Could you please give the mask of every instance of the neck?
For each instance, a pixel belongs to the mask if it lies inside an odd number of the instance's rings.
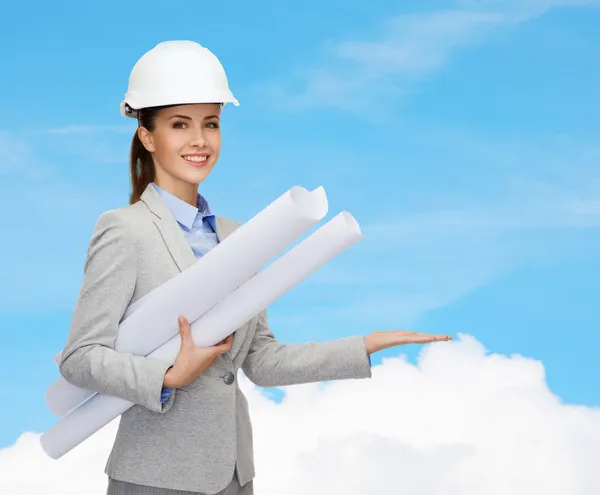
[[[157,180],[153,181],[162,189],[172,194],[178,198],[195,207],[197,206],[198,184],[192,184],[175,179],[167,180]]]

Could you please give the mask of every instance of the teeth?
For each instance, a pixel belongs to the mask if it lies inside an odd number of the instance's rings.
[[[185,158],[186,160],[198,163],[205,161],[208,158],[205,156],[184,156],[184,160]]]

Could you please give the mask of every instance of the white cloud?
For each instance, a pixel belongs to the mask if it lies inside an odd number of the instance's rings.
[[[281,103],[282,108],[328,107],[352,111],[378,110],[379,114],[390,108],[390,101],[396,102],[413,91],[416,83],[443,67],[460,48],[482,41],[496,29],[510,26],[531,20],[556,7],[570,7],[598,3],[599,0],[458,0],[455,10],[449,10],[400,15],[385,22],[382,28],[382,35],[371,41],[357,40],[341,42],[326,49],[327,62],[324,66],[306,68],[295,75],[296,79],[288,85],[280,82],[261,86],[262,93],[267,87],[270,100]]]
[[[564,404],[547,388],[542,363],[525,357],[488,354],[480,343],[468,336],[457,341],[425,347],[416,366],[398,356],[374,367],[372,380],[345,381],[287,387],[285,400],[280,405],[269,401],[241,375],[241,385],[249,399],[254,428],[257,471],[256,492],[261,494],[370,495],[374,493],[422,495],[531,495],[591,495],[597,492],[597,454],[600,449],[600,409]],[[38,434],[24,433],[13,446],[0,451],[0,492],[12,495],[104,493],[106,482],[103,470],[116,430],[115,421],[57,462],[45,457],[37,443]]]
[[[303,73],[298,74],[300,91],[292,91],[276,83],[269,87],[270,99],[280,100],[287,107],[297,108],[314,107],[333,107],[349,110],[363,110],[388,106],[390,100],[396,100],[410,92],[413,83],[443,66],[450,55],[457,47],[471,43],[483,34],[491,27],[499,25],[503,19],[503,15],[460,11],[445,11],[400,16],[385,22],[383,37],[374,41],[347,41],[328,49],[329,60],[327,67],[309,68]]]
[[[465,11],[443,11],[430,13],[403,15],[392,19],[386,23],[385,35],[382,40],[371,42],[343,42],[338,45],[336,53],[339,58],[364,64],[368,72],[381,73],[390,72],[412,75],[422,74],[441,67],[452,48],[472,42],[478,35],[486,32],[489,27],[497,25],[505,19],[502,14],[476,13]]]

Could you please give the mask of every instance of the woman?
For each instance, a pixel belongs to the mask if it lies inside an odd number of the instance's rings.
[[[191,41],[162,42],[144,55],[133,68],[121,114],[138,119],[138,128],[132,141],[130,163],[133,189],[128,206],[104,212],[97,221],[88,249],[83,281],[60,366],[61,374],[71,383],[87,389],[123,398],[136,404],[122,415],[115,442],[107,463],[108,495],[143,494],[252,494],[254,472],[252,433],[247,401],[235,378],[240,367],[252,382],[260,386],[280,386],[321,381],[371,377],[370,354],[396,345],[450,340],[449,336],[392,331],[304,345],[280,345],[269,329],[264,311],[217,345],[204,349],[193,344],[189,322],[180,318],[181,349],[173,365],[158,359],[124,354],[113,350],[117,327],[129,305],[190,266],[240,225],[212,213],[207,201],[197,191],[217,162],[221,146],[220,119],[223,105],[237,102],[229,90],[225,73],[218,59],[207,49]]]

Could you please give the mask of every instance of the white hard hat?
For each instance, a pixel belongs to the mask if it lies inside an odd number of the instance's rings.
[[[232,103],[236,106],[240,105],[229,89],[226,75],[223,67],[217,57],[208,49],[193,41],[182,40],[161,42],[142,56],[133,67],[129,79],[128,90],[120,107],[121,115],[128,117],[137,118],[137,110],[148,107],[179,104],[206,103]]]

